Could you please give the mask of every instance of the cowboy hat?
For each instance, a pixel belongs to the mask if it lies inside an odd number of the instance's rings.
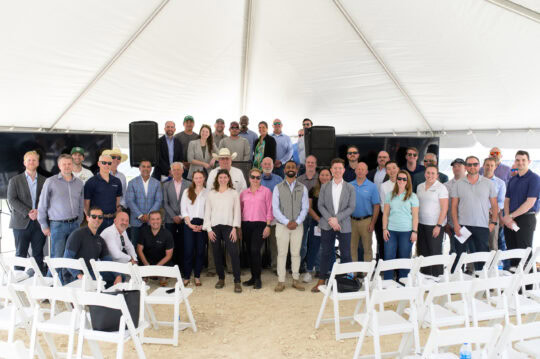
[[[226,157],[230,157],[232,161],[233,160],[237,157],[237,153],[235,152],[231,154],[229,149],[224,147],[220,149],[218,154],[214,153],[212,155],[213,158],[216,159]]]
[[[121,162],[125,162],[128,158],[128,156],[127,154],[123,154],[119,148],[113,148],[112,150],[108,149],[103,151],[102,154],[103,155],[112,156],[112,155],[121,157]]]

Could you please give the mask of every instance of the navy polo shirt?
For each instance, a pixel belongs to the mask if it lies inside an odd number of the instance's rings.
[[[511,213],[516,210],[529,198],[538,198],[529,212],[538,212],[540,204],[538,199],[540,195],[540,177],[529,169],[522,177],[518,174],[510,179],[508,183],[508,187],[506,193],[506,198],[510,198],[509,209]]]
[[[367,216],[371,216],[373,213],[373,205],[380,204],[380,197],[376,185],[372,182],[366,178],[362,184],[363,185],[358,185],[356,180],[349,182],[354,187],[356,195],[356,204],[354,212],[353,211],[352,216],[358,218]]]
[[[84,200],[90,200],[90,206],[96,206],[102,209],[104,214],[111,214],[116,212],[116,198],[122,196],[122,184],[119,178],[109,174],[109,182],[106,182],[99,173],[92,177],[85,183],[84,190]]]

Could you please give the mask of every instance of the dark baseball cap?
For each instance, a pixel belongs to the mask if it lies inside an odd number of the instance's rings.
[[[460,164],[464,165],[466,164],[464,160],[460,158],[457,158],[451,162],[451,166],[453,166],[455,164]]]
[[[215,123],[223,123],[224,125],[224,120],[220,118],[219,118],[217,119],[216,119]]]

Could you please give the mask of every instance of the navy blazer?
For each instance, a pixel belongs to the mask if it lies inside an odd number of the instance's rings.
[[[166,139],[166,135],[161,136],[159,139],[158,147],[159,151],[158,162],[155,167],[152,176],[160,181],[161,181],[161,176],[168,176],[170,168],[169,157],[169,152]],[[180,141],[177,137],[173,137],[173,145],[174,151],[173,158],[173,162],[184,162],[185,160],[183,157],[183,149],[182,145]]]

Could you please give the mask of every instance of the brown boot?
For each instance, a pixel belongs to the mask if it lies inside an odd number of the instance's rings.
[[[303,285],[301,285],[299,280],[295,280],[293,279],[292,287],[300,291],[305,291],[305,289]]]
[[[278,282],[278,283],[275,288],[275,292],[283,292],[285,288],[285,286],[284,282]]]
[[[223,279],[219,279],[215,286],[216,289],[222,289],[224,286],[224,281]]]
[[[234,292],[236,293],[240,293],[242,292],[242,288],[241,283],[234,283]]]
[[[311,290],[311,292],[316,293],[320,292],[319,291],[319,286],[323,285],[325,284],[325,280],[321,279],[319,279],[317,283]]]

